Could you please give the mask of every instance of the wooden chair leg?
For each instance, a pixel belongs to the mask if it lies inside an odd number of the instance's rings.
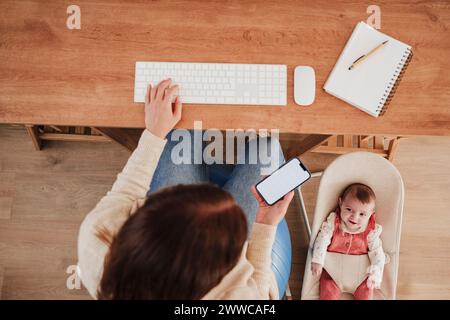
[[[26,125],[25,126],[27,131],[31,139],[36,150],[41,150],[42,148],[42,142],[40,138],[39,137],[38,128],[36,125],[32,125],[28,124]]]
[[[365,149],[369,148],[367,136],[359,136],[358,146],[361,148],[367,148]]]
[[[326,140],[326,142],[321,145],[311,149],[310,151],[322,153],[341,154],[357,151],[365,151],[374,153],[384,157],[391,161],[394,159],[398,146],[399,140],[406,137],[396,136],[379,136],[361,135],[357,136],[347,135],[336,135],[338,136],[333,136]],[[385,142],[389,142],[387,151],[384,146]]]
[[[337,145],[337,137],[338,136],[334,135],[332,136],[327,140],[326,141],[326,145],[330,147],[336,147]]]
[[[373,148],[376,149],[383,150],[384,148],[384,137],[382,136],[375,136],[374,143],[374,144]]]
[[[393,162],[397,151],[400,138],[399,137],[395,137],[397,138],[392,139],[389,144],[388,151],[388,160],[392,162]]]
[[[343,142],[343,147],[352,148],[353,146],[353,136],[351,135],[344,135]]]

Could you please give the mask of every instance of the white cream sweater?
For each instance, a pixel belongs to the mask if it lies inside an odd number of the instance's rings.
[[[115,235],[124,223],[145,201],[149,185],[167,140],[152,135],[147,129],[143,131],[138,146],[129,159],[122,172],[118,174],[117,178],[111,189],[85,218],[80,227],[78,242],[78,263],[80,276],[84,285],[92,297],[96,298],[99,284],[103,273],[104,259],[110,247],[96,237],[97,228],[105,227]],[[210,290],[202,299],[278,299],[278,289],[274,274],[271,269],[271,252],[277,227],[263,224],[254,223],[250,240],[245,243],[241,256],[236,265],[221,281],[218,285]]]

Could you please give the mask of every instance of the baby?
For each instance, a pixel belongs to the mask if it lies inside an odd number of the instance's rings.
[[[357,183],[347,186],[339,198],[335,212],[331,212],[321,228],[314,243],[311,267],[312,274],[320,278],[320,299],[339,299],[342,291],[327,271],[323,269],[327,252],[332,252],[347,255],[368,255],[370,266],[367,271],[368,277],[363,270],[364,279],[356,288],[353,294],[355,299],[366,300],[372,299],[374,288],[380,288],[382,278],[385,258],[380,237],[383,228],[375,222],[375,195],[371,188],[363,184]]]

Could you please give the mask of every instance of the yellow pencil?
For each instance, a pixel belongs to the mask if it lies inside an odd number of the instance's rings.
[[[352,70],[353,68],[364,61],[370,56],[372,55],[381,48],[389,41],[387,40],[386,40],[366,54],[362,56],[355,60],[352,64],[348,69],[348,70]]]

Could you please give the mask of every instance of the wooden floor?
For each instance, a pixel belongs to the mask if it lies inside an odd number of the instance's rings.
[[[69,276],[66,272],[69,267],[77,263],[76,243],[78,228],[84,216],[110,188],[116,175],[128,159],[129,154],[124,148],[113,143],[66,142],[47,142],[43,151],[35,151],[23,128],[0,125],[0,299],[89,299],[86,289],[68,289],[66,283]],[[402,140],[395,163],[403,176],[406,186],[406,194],[402,236],[398,290],[398,299],[450,299],[450,213],[450,138],[425,137]],[[298,203],[292,203],[287,216],[293,244],[293,259],[290,286],[294,298],[299,298],[307,244],[303,222],[298,212]],[[323,170],[336,156],[311,154],[301,157],[312,171]],[[315,178],[303,188],[309,215],[313,213],[316,191],[319,179]],[[282,143],[286,154],[295,156],[295,146],[299,142],[282,136]]]

